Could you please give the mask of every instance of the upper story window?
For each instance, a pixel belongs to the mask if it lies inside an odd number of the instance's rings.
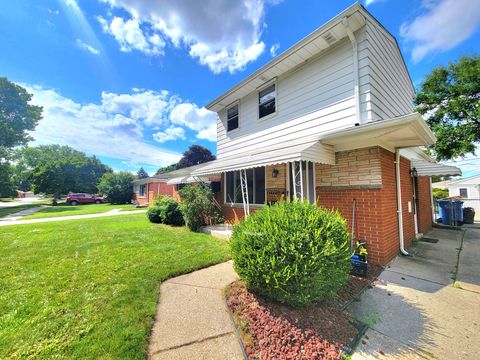
[[[276,86],[277,85],[273,84],[262,90],[259,93],[259,119],[274,113],[276,112]]]
[[[228,109],[227,112],[227,132],[231,131],[238,128],[239,127],[238,116],[239,118],[238,104],[236,104]]]

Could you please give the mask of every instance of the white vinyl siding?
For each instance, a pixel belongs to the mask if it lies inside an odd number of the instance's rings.
[[[217,125],[217,154],[219,158],[233,155],[241,150],[253,150],[258,147],[272,145],[291,140],[319,134],[323,132],[352,126],[355,121],[355,102],[353,96],[353,73],[351,43],[347,40],[343,40],[322,56],[293,71],[282,76],[277,80],[276,97],[276,116],[258,121],[258,92],[254,91],[245,97],[241,99],[239,106],[239,121],[242,125],[238,130],[231,134],[226,132],[226,109],[219,112],[219,119]]]
[[[352,44],[348,38],[343,38],[327,50],[294,69],[278,76],[276,83],[276,111],[275,116],[258,119],[258,91],[263,89],[268,83],[261,85],[239,100],[239,121],[243,126],[231,133],[226,131],[227,123],[226,109],[219,111],[217,123],[217,155],[219,159],[247,151],[254,153],[260,147],[273,146],[295,140],[318,136],[352,126],[357,122],[354,89],[353,57]],[[368,19],[366,25],[355,32],[358,48],[358,55],[360,110],[360,122],[383,120],[405,115],[413,112],[413,104],[414,90],[399,50],[393,38],[379,25]]]

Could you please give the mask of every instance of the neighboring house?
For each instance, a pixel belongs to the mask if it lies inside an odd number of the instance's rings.
[[[459,168],[436,164],[417,147],[432,145],[436,139],[423,118],[413,110],[414,89],[396,40],[365,8],[356,3],[207,105],[208,109],[217,112],[217,160],[164,174],[176,179],[218,176],[222,182],[220,198],[224,216],[228,221],[235,222],[264,205],[281,199],[303,198],[324,207],[336,209],[352,224],[353,205],[355,201],[355,237],[366,241],[371,262],[384,265],[406,248],[414,238],[432,227],[432,200],[430,186],[432,175],[459,175]]]
[[[480,175],[476,175],[471,177],[459,179],[443,181],[431,184],[433,188],[448,188],[450,197],[461,197],[463,202],[464,202],[463,207],[471,207],[475,209],[475,219],[480,221]]]
[[[166,195],[178,198],[178,194],[176,190],[176,186],[167,184],[168,176],[162,174],[151,177],[142,179],[138,179],[133,181],[134,195],[132,200],[137,204],[141,206],[147,206],[152,204],[155,196],[160,195]]]

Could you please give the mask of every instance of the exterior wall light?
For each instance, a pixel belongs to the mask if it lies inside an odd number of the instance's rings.
[[[272,172],[272,176],[273,178],[277,178],[277,177],[279,173],[279,169],[278,171],[275,167]]]
[[[414,168],[410,170],[410,173],[411,177],[416,177],[418,176],[418,172],[417,172],[416,168]]]

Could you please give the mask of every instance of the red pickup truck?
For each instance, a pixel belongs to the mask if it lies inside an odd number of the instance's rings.
[[[98,204],[103,203],[104,199],[104,197],[102,196],[98,196],[86,193],[76,193],[72,194],[69,194],[66,199],[67,204],[74,205],[88,203],[94,203]]]

